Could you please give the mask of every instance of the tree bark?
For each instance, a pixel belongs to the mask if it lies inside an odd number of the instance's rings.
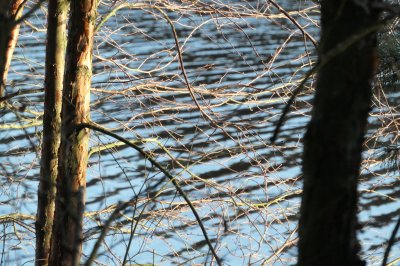
[[[316,92],[311,120],[308,126],[304,141],[303,170],[304,185],[299,226],[299,254],[298,265],[302,266],[325,265],[347,265],[351,266],[364,265],[358,254],[360,247],[355,234],[358,226],[357,215],[358,192],[357,188],[363,142],[372,93],[371,80],[374,74],[376,63],[376,33],[362,38],[321,67],[317,74]],[[377,23],[378,15],[370,6],[372,1],[330,0],[322,0],[321,5],[321,38],[319,50],[320,62],[327,53],[337,48],[345,41]]]
[[[89,122],[89,112],[90,90],[92,70],[92,53],[94,26],[97,5],[96,0],[72,0],[70,7],[70,17],[67,50],[67,59],[63,93],[62,128],[62,136],[60,148],[59,169],[57,184],[57,194],[54,226],[49,265],[79,265],[82,246],[82,223],[85,200],[86,178],[86,172],[88,156],[88,149],[89,129],[83,129],[79,131],[74,130],[77,124]]]
[[[48,265],[48,260],[50,248],[54,215],[56,191],[56,183],[58,172],[58,156],[61,137],[61,124],[62,92],[64,75],[65,63],[66,33],[66,26],[68,6],[68,0],[49,0],[48,7],[47,41],[46,52],[45,77],[45,95],[44,106],[43,129],[43,137],[41,159],[40,177],[38,193],[38,206],[36,228],[36,265]]]
[[[20,6],[23,2],[23,0],[0,0],[0,65],[0,97],[4,97],[4,91],[9,68],[11,60],[17,41],[20,27],[19,24],[13,27],[12,26],[14,19],[12,18],[18,19],[22,13],[23,8],[20,8]]]

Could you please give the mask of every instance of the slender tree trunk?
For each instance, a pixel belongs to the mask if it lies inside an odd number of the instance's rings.
[[[61,121],[62,93],[65,63],[66,31],[66,26],[68,6],[68,0],[49,0],[48,9],[47,43],[46,50],[45,87],[44,113],[43,122],[43,136],[41,160],[40,177],[38,196],[38,205],[36,229],[36,265],[48,265],[48,259],[49,255],[53,224],[56,192],[56,183],[58,172],[58,156],[61,137]]]
[[[94,26],[97,5],[96,0],[72,0],[70,7],[70,16],[66,68],[63,93],[62,128],[62,135],[59,162],[59,173],[57,183],[57,197],[51,251],[49,265],[79,265],[82,246],[82,224],[85,200],[86,174],[88,151],[89,130],[85,129],[78,131],[73,130],[76,125],[89,121],[89,108],[92,67],[92,53]]]
[[[17,18],[21,15],[23,8],[19,8],[23,0],[0,0],[0,80],[0,97],[4,96],[4,90],[9,68],[11,61],[12,56],[17,42],[19,31],[20,26],[18,25],[12,27],[13,21],[14,23],[13,17]]]
[[[301,207],[299,253],[298,266],[329,265],[354,266],[365,264],[358,256],[360,247],[355,234],[358,226],[357,215],[358,194],[357,187],[360,168],[362,147],[372,93],[370,81],[374,73],[376,54],[376,34],[371,34],[357,42],[323,66],[318,73],[312,118],[308,126],[304,142],[303,174],[304,180],[304,188]],[[321,40],[319,50],[321,61],[330,50],[337,49],[339,44],[377,23],[378,15],[369,7],[372,1],[330,0],[322,0],[321,5]]]

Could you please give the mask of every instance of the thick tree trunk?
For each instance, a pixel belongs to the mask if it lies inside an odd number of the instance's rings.
[[[356,237],[358,192],[357,187],[361,158],[362,147],[371,99],[371,78],[373,77],[376,57],[376,34],[370,34],[357,42],[323,66],[318,73],[312,118],[308,126],[304,142],[304,154],[303,165],[304,189],[302,199],[300,226],[299,258],[298,265],[304,266],[321,265],[347,265],[351,266],[364,265],[358,255],[359,249],[359,244]],[[338,48],[338,44],[348,40],[376,23],[378,18],[376,12],[369,8],[371,1],[333,0],[322,0],[321,5],[321,26],[322,32],[319,51],[320,62],[328,52]]]
[[[68,0],[49,0],[48,9],[47,43],[46,50],[45,87],[44,115],[43,120],[43,136],[41,160],[40,177],[38,195],[38,207],[36,229],[36,265],[48,265],[48,259],[49,255],[53,224],[56,192],[56,183],[58,172],[58,156],[61,137],[61,121],[62,93],[65,63],[66,31],[66,26],[68,6]]]
[[[89,130],[85,129],[78,131],[74,131],[75,125],[89,121],[89,108],[92,67],[92,53],[94,26],[97,5],[96,0],[72,0],[70,7],[70,16],[66,68],[63,93],[62,128],[62,135],[59,162],[59,173],[57,183],[57,197],[50,258],[49,265],[79,265],[82,243],[82,223],[85,199],[86,173],[88,154],[88,148]]]
[[[0,97],[4,96],[4,90],[9,68],[11,61],[12,56],[17,42],[19,31],[20,26],[18,25],[12,27],[14,20],[11,18],[15,17],[17,19],[21,15],[23,8],[20,8],[21,3],[23,3],[23,0],[0,0],[0,80]],[[16,13],[19,11],[19,14]]]

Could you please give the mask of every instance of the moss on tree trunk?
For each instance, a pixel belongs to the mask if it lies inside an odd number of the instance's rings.
[[[66,32],[66,27],[68,7],[68,0],[49,0],[48,9],[47,43],[46,50],[45,87],[44,113],[43,120],[43,135],[41,159],[40,177],[38,195],[38,207],[36,227],[36,265],[47,265],[50,248],[54,215],[56,191],[56,183],[58,172],[58,156],[61,137],[61,122],[62,94],[65,64]]]
[[[92,54],[94,25],[97,4],[96,0],[71,0],[71,6],[67,50],[67,56],[63,95],[62,126],[61,130],[62,136],[60,148],[59,169],[57,184],[57,195],[51,252],[49,261],[49,265],[79,265],[82,246],[82,224],[85,201],[86,177],[86,172],[88,156],[88,148],[89,130],[85,129],[78,131],[73,130],[76,125],[89,121],[89,109],[92,63]]]

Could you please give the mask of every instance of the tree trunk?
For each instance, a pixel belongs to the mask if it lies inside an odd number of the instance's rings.
[[[12,28],[12,23],[15,21],[12,19],[15,15],[15,19],[19,18],[22,12],[23,8],[19,8],[23,0],[0,0],[0,80],[0,97],[4,97],[4,90],[9,68],[11,60],[17,41],[20,27],[19,24],[13,27]],[[19,14],[16,13],[19,11]]]
[[[48,260],[50,248],[54,215],[56,188],[56,183],[58,172],[58,156],[61,137],[61,121],[62,93],[65,63],[66,31],[66,25],[68,6],[68,0],[49,0],[48,9],[47,43],[46,50],[45,87],[44,113],[43,122],[43,136],[41,160],[40,177],[38,195],[38,207],[36,229],[36,265],[48,265]]]
[[[70,7],[70,16],[66,68],[63,93],[62,128],[62,136],[60,148],[59,169],[57,184],[57,197],[51,251],[49,265],[79,265],[82,243],[82,224],[85,200],[86,174],[88,151],[89,130],[85,129],[78,131],[74,130],[76,125],[89,121],[89,109],[92,68],[92,53],[94,26],[97,4],[95,0],[72,0]]]
[[[363,142],[372,93],[370,82],[374,74],[376,57],[376,33],[363,38],[322,66],[317,75],[316,93],[312,118],[305,133],[303,167],[304,187],[302,199],[299,235],[299,256],[298,265],[302,266],[323,265],[347,265],[352,266],[365,265],[358,255],[360,247],[355,234],[358,226],[357,215],[358,192],[357,188]],[[328,52],[338,48],[339,44],[377,23],[378,15],[369,7],[372,1],[324,0],[321,3],[321,38],[319,50],[320,62]]]

